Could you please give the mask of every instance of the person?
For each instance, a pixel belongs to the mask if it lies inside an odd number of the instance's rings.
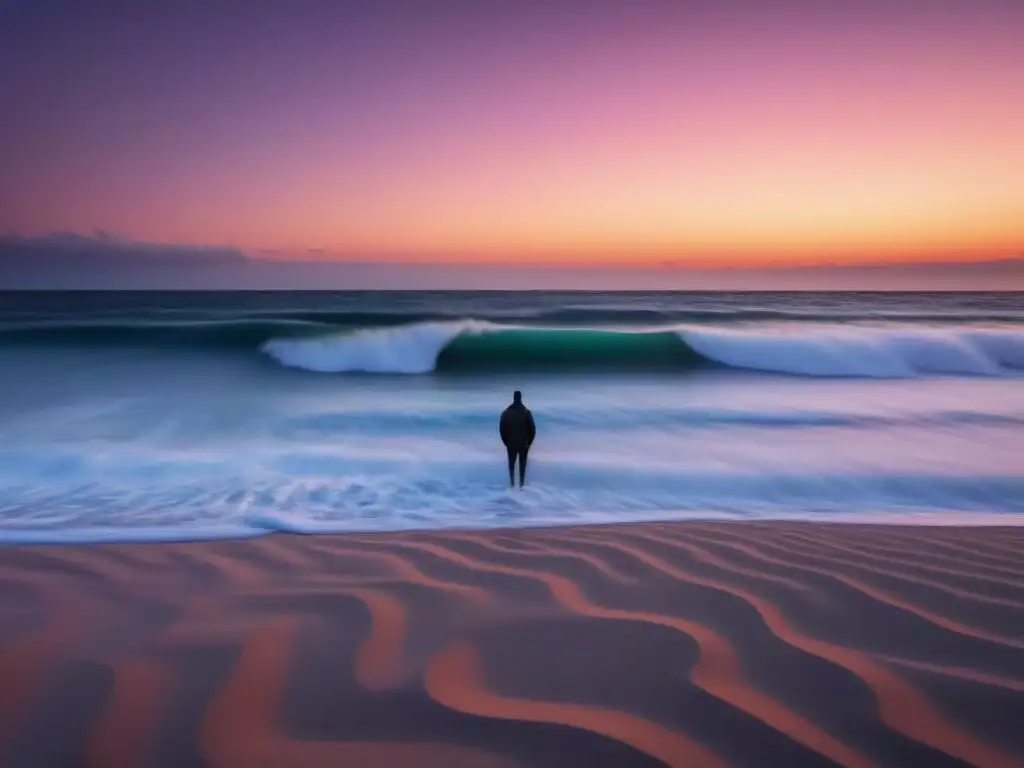
[[[519,483],[520,489],[524,486],[528,454],[536,435],[535,423],[531,412],[522,402],[522,393],[516,390],[513,395],[513,402],[502,412],[499,425],[500,436],[507,450],[510,485],[514,487],[514,476],[516,459],[519,463]]]

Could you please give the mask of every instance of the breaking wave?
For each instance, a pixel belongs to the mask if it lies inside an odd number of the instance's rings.
[[[929,376],[1008,376],[1024,371],[1024,327],[1019,323],[909,323],[786,321],[582,324],[570,326],[530,319],[422,319],[398,323],[398,315],[368,315],[356,313],[295,313],[287,317],[248,313],[242,316],[189,319],[111,317],[0,323],[0,346],[124,347],[171,350],[203,349],[248,355],[258,350],[285,367],[327,373],[420,374],[454,372],[542,371],[546,370],[681,371],[710,366],[814,377],[911,378]]]
[[[308,338],[275,338],[262,345],[262,350],[282,365],[311,371],[413,374],[435,372],[605,368],[628,370],[686,369],[716,364],[740,369],[816,377],[909,378],[932,375],[1003,376],[1024,369],[1024,329],[938,328],[891,328],[813,325],[765,329],[745,328],[680,327],[655,330],[528,328],[467,321],[450,323],[424,323]]]

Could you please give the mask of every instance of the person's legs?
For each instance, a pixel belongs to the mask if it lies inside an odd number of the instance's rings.
[[[514,486],[514,472],[517,453],[516,449],[507,446],[508,467],[510,482],[510,486]]]
[[[520,488],[524,485],[525,481],[526,465],[527,467],[528,448],[519,449],[518,455],[519,461],[519,472]]]

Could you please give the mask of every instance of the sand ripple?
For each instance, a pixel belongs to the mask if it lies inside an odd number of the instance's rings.
[[[0,558],[0,765],[206,766],[643,766],[964,765],[1007,767],[1024,765],[1024,532],[1020,529],[945,529],[758,523],[686,523],[519,531],[305,537],[275,536],[253,541],[78,547],[6,548]]]

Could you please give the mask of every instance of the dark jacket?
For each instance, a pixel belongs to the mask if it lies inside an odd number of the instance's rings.
[[[514,402],[502,412],[499,428],[502,441],[507,447],[515,449],[522,449],[530,447],[535,438],[536,428],[532,414],[528,408],[520,402]]]

